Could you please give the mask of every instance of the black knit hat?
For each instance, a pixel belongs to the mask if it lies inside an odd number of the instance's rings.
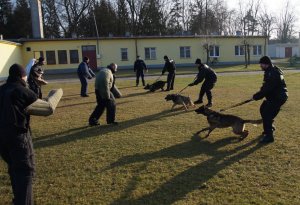
[[[167,55],[165,55],[164,58],[166,60],[168,60],[169,59]]]
[[[264,57],[260,58],[259,63],[262,64],[266,64],[271,65],[272,64],[271,59],[267,56],[262,56]]]
[[[197,58],[195,62],[195,64],[201,64],[201,59],[199,58]]]
[[[83,59],[84,62],[86,62],[90,59],[86,56],[84,56]]]
[[[14,77],[21,78],[27,75],[25,70],[24,67],[20,66],[22,65],[17,64],[13,64],[10,68],[9,71],[9,75],[10,77]]]
[[[45,60],[44,57],[40,57],[38,60],[39,63],[40,61],[40,63],[44,61]]]

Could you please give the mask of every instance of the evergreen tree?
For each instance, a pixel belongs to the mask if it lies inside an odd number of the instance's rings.
[[[129,15],[127,7],[125,0],[118,0],[117,3],[117,35],[121,35],[119,36],[125,35],[126,32],[129,32]]]
[[[170,34],[178,34],[182,32],[183,31],[182,24],[182,12],[183,8],[182,5],[181,0],[173,0],[172,8],[171,9],[169,14],[170,18],[168,22],[168,30]]]
[[[1,34],[6,38],[10,36],[10,32],[8,22],[10,21],[12,13],[12,4],[10,0],[0,0],[0,34]]]
[[[57,38],[61,37],[61,33],[58,16],[57,15],[57,11],[55,3],[55,0],[48,0],[42,2],[43,18],[44,32],[45,38]]]
[[[32,36],[31,14],[31,13],[28,2],[27,0],[17,0],[16,2],[16,6],[13,12],[11,21],[9,22],[8,23],[11,30],[10,38],[28,38]]]

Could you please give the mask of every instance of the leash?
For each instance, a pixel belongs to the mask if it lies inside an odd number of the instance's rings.
[[[231,106],[220,110],[220,112],[222,112],[232,108],[240,106],[248,103],[253,101],[253,99],[249,99],[244,101]]]
[[[162,76],[162,73],[154,82],[154,83],[158,81]]]
[[[189,87],[189,84],[177,93],[175,94],[177,95]],[[194,82],[197,78],[197,76],[196,76],[193,81]]]

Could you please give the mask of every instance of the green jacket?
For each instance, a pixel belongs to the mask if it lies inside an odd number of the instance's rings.
[[[95,90],[98,90],[99,94],[100,94],[101,98],[105,99],[109,99],[110,97],[111,90],[113,86],[114,83],[113,82],[114,80],[113,75],[110,69],[106,68],[102,69],[96,74],[95,86]]]

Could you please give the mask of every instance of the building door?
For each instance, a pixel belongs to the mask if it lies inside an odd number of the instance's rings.
[[[292,47],[285,47],[285,58],[288,58],[292,57]]]
[[[96,46],[92,45],[85,45],[87,46],[82,46],[82,57],[86,56],[87,57],[89,58],[89,65],[92,70],[97,70],[97,65],[96,50]]]

